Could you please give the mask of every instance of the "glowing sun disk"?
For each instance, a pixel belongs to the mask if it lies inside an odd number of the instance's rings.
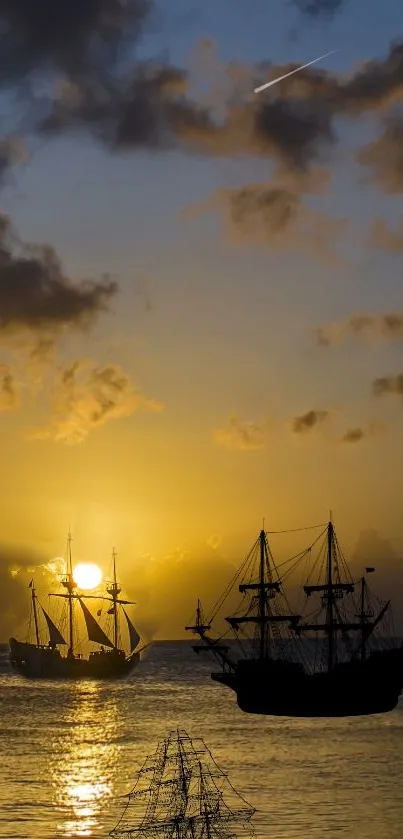
[[[93,563],[78,563],[73,570],[73,579],[79,588],[89,590],[96,588],[101,583],[103,576],[101,568],[97,565]]]

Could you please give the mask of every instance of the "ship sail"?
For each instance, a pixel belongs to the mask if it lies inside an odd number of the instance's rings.
[[[113,552],[114,567],[113,582],[106,587],[106,594],[80,592],[74,578],[71,548],[72,538],[70,531],[68,536],[65,572],[60,580],[63,590],[49,593],[49,597],[61,597],[64,607],[62,620],[50,616],[38,600],[33,579],[28,583],[31,594],[31,607],[25,640],[19,640],[13,637],[9,639],[9,658],[12,668],[21,674],[30,678],[53,679],[63,678],[74,679],[116,679],[129,674],[139,663],[142,650],[139,644],[140,636],[126,614],[130,641],[126,646],[126,650],[122,648],[119,628],[122,606],[132,602],[120,599],[121,588],[116,579],[116,558]],[[96,618],[86,606],[87,599],[107,601],[106,614],[113,616],[112,627],[103,627],[97,622],[103,610],[98,609]],[[89,648],[87,652],[78,652],[84,642]],[[94,642],[99,648],[94,650],[85,642]],[[85,623],[85,629],[82,623],[78,600]]]
[[[95,619],[80,597],[78,599],[83,612],[89,640],[104,646],[114,648],[114,646]]]
[[[140,637],[137,631],[133,625],[125,609],[123,607],[123,611],[127,622],[130,640],[130,648],[132,654],[137,647],[140,642]]]
[[[49,633],[49,640],[51,646],[62,645],[67,645],[66,641],[50,617],[41,605],[42,611],[46,621]]]

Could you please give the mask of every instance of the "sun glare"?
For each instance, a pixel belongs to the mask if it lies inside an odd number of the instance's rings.
[[[73,579],[79,588],[89,590],[96,588],[101,582],[103,577],[103,573],[99,566],[93,563],[78,563],[73,570]]]

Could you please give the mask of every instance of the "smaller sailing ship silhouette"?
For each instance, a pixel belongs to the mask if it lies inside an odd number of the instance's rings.
[[[255,811],[232,786],[226,774],[219,768],[202,738],[191,739],[185,730],[177,729],[158,744],[155,754],[149,756],[136,776],[136,781],[119,822],[109,835],[115,837],[160,837],[164,839],[205,839],[234,839],[238,835],[253,835],[249,822]]]
[[[133,603],[120,597],[121,589],[116,577],[116,555],[113,551],[113,579],[106,589],[106,595],[79,594],[73,576],[71,545],[72,538],[69,532],[67,547],[66,573],[62,579],[63,593],[51,593],[50,596],[64,598],[67,602],[67,633],[59,627],[39,602],[33,580],[29,585],[31,592],[32,615],[35,632],[35,643],[10,638],[10,663],[16,671],[27,677],[49,679],[61,678],[74,679],[109,679],[120,678],[128,674],[140,662],[140,637],[124,607]],[[92,614],[83,599],[105,600],[111,604],[106,613],[113,617],[113,640],[111,640]],[[100,649],[90,652],[88,658],[77,652],[76,643],[77,630],[75,608],[79,604],[86,626],[88,641],[98,644]],[[121,647],[120,610],[122,610],[126,620],[130,647],[128,655]],[[45,618],[49,642],[42,643],[43,634],[41,630],[39,618],[40,613]],[[59,648],[67,648],[67,655],[63,655]]]

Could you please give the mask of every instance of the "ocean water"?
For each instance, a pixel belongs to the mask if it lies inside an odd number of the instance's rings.
[[[401,839],[403,820],[403,705],[388,715],[337,720],[314,720],[249,716],[238,710],[233,693],[209,680],[209,661],[195,656],[188,643],[156,643],[127,683],[62,683],[30,682],[10,673],[4,658],[0,670],[0,837],[7,839],[52,839],[68,837],[106,837],[122,813],[121,797],[132,789],[135,772],[171,729],[184,728],[192,736],[202,736],[220,767],[227,772],[232,783],[257,811],[253,821],[257,839],[324,839]]]

